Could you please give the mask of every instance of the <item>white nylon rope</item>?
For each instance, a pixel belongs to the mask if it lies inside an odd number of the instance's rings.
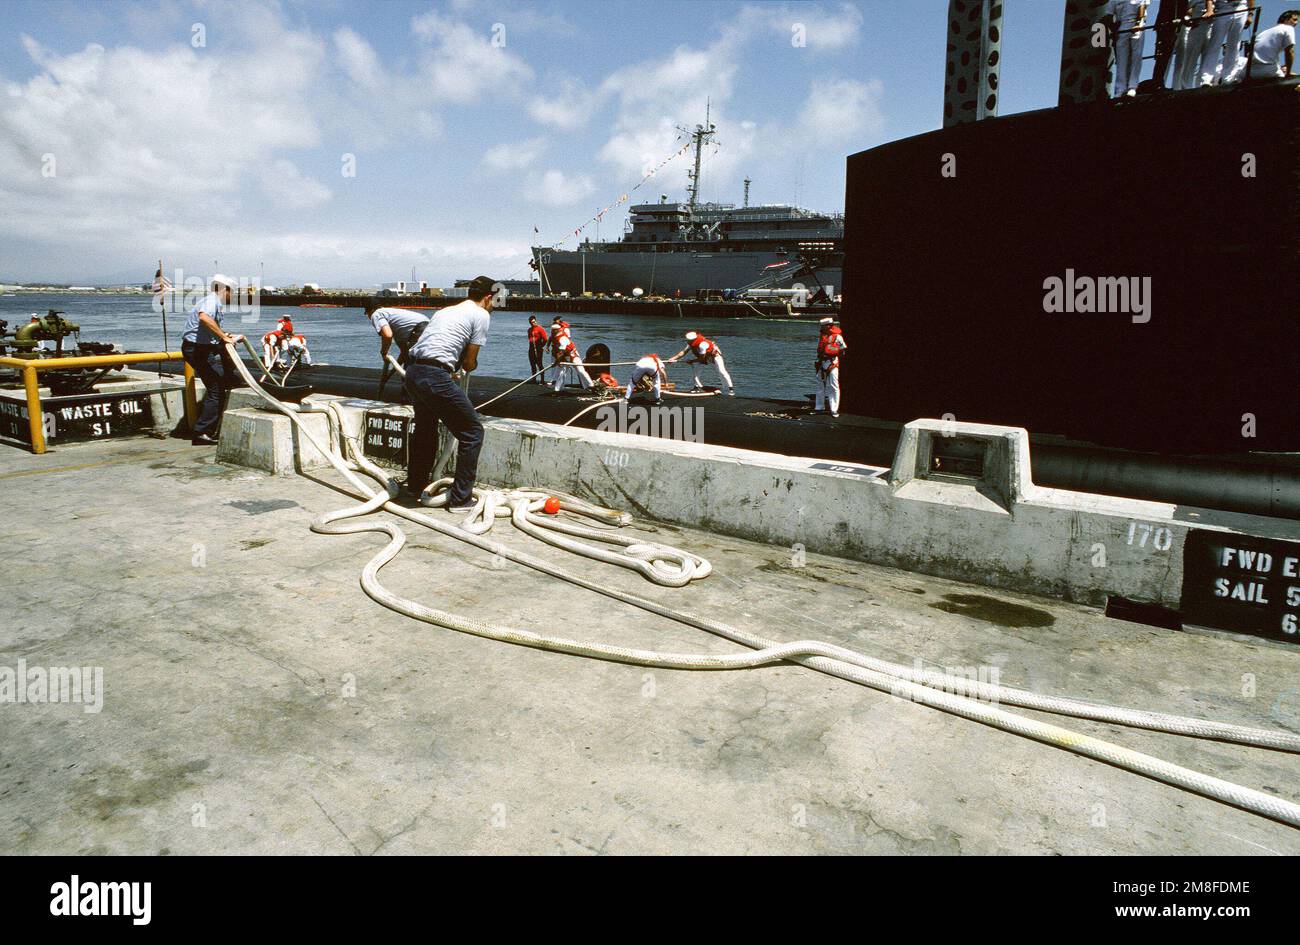
[[[1300,804],[1199,772],[1097,738],[1006,711],[982,699],[1101,721],[1300,753],[1300,735],[1041,695],[893,664],[820,641],[777,642],[598,583],[454,525],[392,502],[388,490],[374,491],[354,472],[358,469],[394,490],[390,477],[355,450],[345,436],[352,462],[333,449],[326,450],[301,421],[299,410],[275,400],[256,383],[238,358],[235,364],[249,386],[289,419],[366,500],[361,504],[325,514],[312,523],[312,530],[325,534],[382,533],[390,542],[365,565],[360,582],[366,593],[384,606],[425,622],[492,639],[576,655],[665,668],[715,670],[747,668],[788,661],[1108,763],[1300,828]],[[748,646],[754,652],[735,654],[679,654],[587,642],[495,625],[436,609],[395,595],[380,584],[377,573],[401,551],[406,535],[394,524],[383,520],[353,521],[381,509],[552,576]],[[559,531],[609,541],[602,531],[566,522],[562,530],[530,518],[529,507],[544,490],[475,490],[476,505],[466,522],[494,520],[506,505],[515,524],[532,534],[567,550],[636,569],[653,581],[698,579],[706,561],[679,550],[620,538],[628,554],[608,552],[544,532]],[[569,498],[579,515],[618,523],[620,514]],[[332,403],[325,408],[333,427],[341,422],[341,412]],[[425,499],[436,506],[445,496]]]

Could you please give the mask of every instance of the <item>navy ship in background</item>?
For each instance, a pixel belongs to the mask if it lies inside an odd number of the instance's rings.
[[[691,132],[695,158],[686,202],[669,202],[666,194],[656,203],[632,205],[622,239],[613,242],[585,241],[573,250],[532,246],[532,265],[545,293],[595,293],[632,295],[638,290],[647,295],[695,295],[699,293],[799,288],[833,297],[840,288],[843,260],[844,216],[840,213],[822,213],[787,204],[749,205],[749,178],[745,179],[745,205],[699,202],[702,149],[715,135],[715,126],[707,121]]]

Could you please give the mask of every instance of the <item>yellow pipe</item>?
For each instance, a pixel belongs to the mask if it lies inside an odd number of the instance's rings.
[[[153,353],[137,353],[110,355],[57,358],[26,359],[7,357],[0,357],[0,365],[22,369],[32,369],[37,371],[67,369],[86,367],[100,367],[108,365],[182,359],[182,352],[155,352]]]
[[[184,362],[184,369],[185,382],[183,395],[184,411],[189,428],[192,432],[198,414],[195,384],[195,373],[189,362]]]
[[[41,409],[39,393],[39,386],[35,369],[31,366],[26,366],[23,371],[23,377],[28,411],[32,450],[36,454],[43,454],[46,450],[46,445],[43,427],[43,415]]]

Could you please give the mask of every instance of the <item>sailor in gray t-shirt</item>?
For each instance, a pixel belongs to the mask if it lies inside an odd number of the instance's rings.
[[[455,479],[449,491],[447,507],[449,511],[463,511],[472,505],[478,457],[483,441],[483,426],[476,411],[454,375],[476,369],[479,350],[487,341],[495,282],[481,275],[469,284],[467,300],[434,313],[407,356],[405,387],[414,409],[415,428],[410,447],[406,485],[408,492],[421,493],[428,484],[437,451],[437,425],[440,420],[458,440]]]
[[[402,308],[385,307],[377,309],[368,316],[381,340],[380,360],[385,363],[391,347],[394,342],[398,345],[400,355],[398,360],[404,362],[410,349],[428,324],[429,316]]]

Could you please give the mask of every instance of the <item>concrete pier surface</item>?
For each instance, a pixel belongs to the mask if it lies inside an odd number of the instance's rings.
[[[362,566],[383,544],[379,535],[319,536],[307,530],[313,516],[349,503],[332,471],[278,477],[215,463],[213,449],[142,438],[63,447],[43,456],[0,449],[0,479],[9,498],[0,561],[6,580],[0,666],[102,668],[102,705],[0,703],[0,853],[248,853],[371,854],[453,853],[1300,854],[1300,831],[1079,756],[791,665],[732,672],[669,671],[576,658],[479,639],[411,620],[375,604],[357,584]],[[817,555],[795,568],[791,549],[644,522],[633,529],[710,558],[715,574],[677,591],[536,542],[499,521],[493,537],[611,584],[783,640],[818,638],[907,664],[996,670],[1001,683],[1110,703],[1300,732],[1300,651],[1286,645],[1109,620],[1095,609]],[[391,590],[446,610],[534,630],[680,652],[734,652],[738,646],[573,587],[403,521],[409,546],[380,576]],[[1300,757],[1043,715],[1060,724],[1296,801]]]

